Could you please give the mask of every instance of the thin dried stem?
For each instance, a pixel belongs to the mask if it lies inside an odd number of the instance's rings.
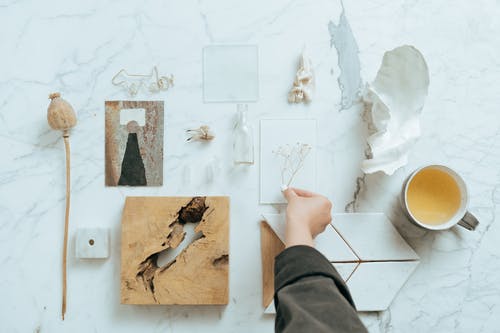
[[[68,235],[69,223],[70,201],[70,151],[69,136],[66,131],[63,135],[65,147],[66,157],[66,198],[65,221],[64,240],[63,249],[62,272],[62,278],[63,282],[62,291],[62,320],[64,320],[66,309],[67,282],[67,251]]]
[[[282,185],[286,185],[286,187],[289,187],[297,174],[303,168],[304,162],[308,155],[311,149],[311,146],[307,144],[297,143],[293,146],[286,144],[288,145],[281,146],[276,150],[272,152],[282,158],[281,173],[281,179]],[[288,175],[288,181],[286,179]]]

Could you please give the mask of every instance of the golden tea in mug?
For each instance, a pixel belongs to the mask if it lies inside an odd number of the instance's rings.
[[[433,225],[437,225],[445,223],[452,219],[461,206],[461,190],[455,179],[449,174],[437,168],[426,168],[419,171],[411,180],[407,189],[407,202],[408,208],[415,219],[424,224]]]

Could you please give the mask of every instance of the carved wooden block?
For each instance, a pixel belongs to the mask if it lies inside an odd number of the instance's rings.
[[[127,197],[122,218],[121,269],[121,303],[126,304],[228,304],[229,290],[229,197]],[[197,224],[194,230],[198,235],[194,241],[186,246],[174,259],[163,265],[159,265],[158,259],[167,251],[172,251],[183,244],[189,224]]]

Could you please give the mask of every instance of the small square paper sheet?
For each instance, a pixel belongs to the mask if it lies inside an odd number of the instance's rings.
[[[257,101],[259,96],[258,77],[258,47],[255,45],[225,45],[221,46],[208,46],[203,49],[203,80],[204,102],[253,102]]]

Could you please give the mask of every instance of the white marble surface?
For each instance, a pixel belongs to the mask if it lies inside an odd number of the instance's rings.
[[[364,156],[366,131],[360,105],[339,112],[341,95],[337,80],[339,73],[336,48],[330,48],[329,21],[339,22],[341,3],[329,0],[221,1],[67,1],[1,0],[0,7],[2,58],[0,69],[0,145],[2,152],[0,167],[0,260],[3,275],[0,279],[0,331],[5,332],[188,332],[199,331],[230,332],[272,332],[274,319],[262,317],[259,230],[257,222],[261,213],[277,211],[271,206],[258,206],[258,153],[254,167],[234,169],[231,163],[231,133],[235,104],[202,104],[202,47],[214,43],[259,44],[260,60],[260,100],[248,107],[257,142],[258,120],[265,116],[308,117],[319,119],[318,179],[319,191],[331,197],[338,213],[355,197],[356,201],[346,208],[358,211],[385,211],[390,217],[421,258],[420,265],[387,312],[362,315],[370,332],[499,332],[497,320],[500,314],[500,227],[495,219],[500,213],[500,138],[499,91],[500,7],[497,1],[345,1],[345,14],[357,43],[363,83],[373,79],[384,51],[402,44],[413,44],[422,51],[430,68],[430,91],[422,116],[423,134],[411,154],[409,165],[390,177],[378,174],[360,178],[360,163]],[[125,195],[175,195],[226,194],[232,197],[230,304],[225,307],[138,307],[119,304],[119,240],[121,211]],[[161,73],[174,73],[177,86],[162,95],[139,95],[138,99],[165,99],[165,186],[158,188],[138,189],[104,188],[104,99],[126,99],[126,94],[110,84],[112,76],[122,68],[146,73],[156,63]],[[396,199],[403,179],[413,168],[426,163],[443,163],[463,174],[470,188],[470,209],[482,222],[476,232],[455,229],[444,232],[424,232],[409,225],[399,212]],[[68,312],[65,322],[60,321],[60,270],[64,206],[64,152],[60,135],[48,129],[45,119],[48,93],[59,90],[78,112],[79,123],[71,135],[73,166],[73,194],[70,235],[72,242],[76,227],[111,227],[111,257],[103,262],[82,262],[73,258],[73,242],[70,247]],[[314,102],[308,106],[285,103],[303,44],[307,44],[316,72],[317,86]],[[206,123],[213,127],[218,138],[208,145],[184,142],[184,129]],[[221,167],[213,183],[206,184],[199,170],[216,157]],[[191,183],[183,183],[186,165],[191,167]]]

